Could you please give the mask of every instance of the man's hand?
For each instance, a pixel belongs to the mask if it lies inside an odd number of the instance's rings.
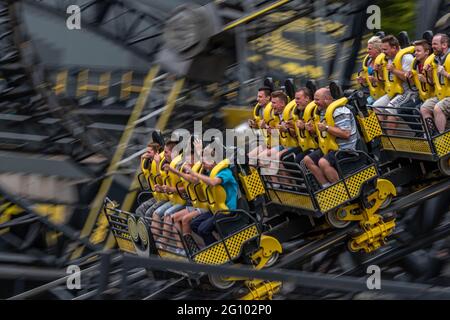
[[[394,65],[392,63],[388,63],[386,67],[386,68],[389,72],[393,72],[395,69]]]
[[[165,171],[171,171],[171,169],[174,169],[169,166],[171,165],[167,163],[163,165],[162,169]]]
[[[163,192],[163,188],[162,190],[161,185],[157,184],[155,186],[155,190],[158,192]]]
[[[423,83],[424,83],[428,82],[426,81],[426,77],[422,74],[418,74],[418,80]]]
[[[253,119],[249,119],[248,122],[249,127],[251,128],[255,128],[257,127],[255,121]]]
[[[359,84],[362,85],[366,82],[364,77],[360,76],[359,75],[356,79]]]
[[[286,122],[285,125],[288,129],[293,129],[294,127],[294,125],[293,120],[290,120]]]
[[[405,74],[405,77],[409,79],[412,79],[413,77],[413,73],[411,71],[407,71]]]
[[[321,122],[317,124],[318,130],[322,132],[327,130],[327,128],[325,127],[327,127],[326,123]]]
[[[187,174],[192,174],[192,168],[190,167],[184,167],[184,172]]]
[[[283,124],[279,124],[277,127],[281,132],[285,132],[287,131],[287,127],[286,127],[285,123],[281,123]]]
[[[154,160],[157,164],[160,163],[161,159],[160,154],[158,153],[156,153],[153,159],[154,159]]]
[[[193,142],[195,155],[196,155],[197,159],[201,159],[202,153],[202,143],[199,139],[195,138]]]
[[[305,125],[305,126],[308,131],[308,132],[313,133],[314,133],[315,130],[314,125],[312,121],[313,120],[309,120]]]
[[[431,71],[432,67],[431,64],[428,64],[424,66],[423,69],[423,70],[427,72]]]
[[[296,123],[297,128],[299,128],[299,130],[304,130],[305,128],[305,124],[303,120],[297,120]]]
[[[260,124],[260,128],[263,129],[267,129],[270,127],[266,124],[265,120],[261,120]]]
[[[449,74],[446,71],[444,67],[445,66],[439,65],[437,68],[437,72],[440,76],[441,75],[445,77],[448,77]]]

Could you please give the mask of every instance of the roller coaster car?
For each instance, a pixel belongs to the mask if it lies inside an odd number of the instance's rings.
[[[404,158],[414,160],[425,161],[435,165],[443,175],[450,176],[450,129],[438,134],[432,119],[428,119],[426,123],[419,113],[415,113],[414,109],[409,107],[397,107],[401,120],[379,120],[377,115],[383,115],[388,116],[392,115],[386,110],[390,107],[378,107],[374,111],[369,105],[367,116],[357,117],[365,142],[368,144],[374,141],[379,140],[382,151],[391,159],[400,159]],[[396,122],[397,128],[393,129],[389,129],[387,124]]]
[[[351,250],[362,250],[370,252],[378,248],[385,242],[385,238],[394,230],[395,222],[391,219],[384,221],[376,212],[389,204],[390,200],[396,195],[396,189],[390,181],[380,177],[377,164],[367,153],[367,148],[363,141],[359,141],[357,151],[340,151],[336,153],[337,163],[336,167],[340,180],[328,187],[321,189],[313,176],[303,164],[285,163],[278,170],[280,174],[261,175],[269,204],[275,204],[298,209],[302,213],[314,217],[320,217],[324,215],[329,225],[335,228],[345,228],[353,221],[358,221],[360,229],[349,244]],[[349,97],[336,100],[340,105],[348,105],[349,101],[356,106],[362,101],[360,92],[345,92]],[[376,121],[376,117],[372,112],[366,117],[359,111],[357,116],[360,121]],[[329,85],[334,97],[345,95],[338,86]],[[277,180],[274,184],[274,176]]]
[[[450,131],[448,127],[446,131],[440,134],[437,131],[433,121],[429,119],[425,122],[419,113],[414,110],[415,106],[406,106],[395,108],[386,106],[373,109],[370,106],[362,108],[363,117],[357,117],[366,143],[369,144],[375,139],[380,140],[381,144],[382,150],[389,158],[394,159],[404,158],[414,160],[425,161],[436,164],[443,175],[450,175]],[[403,54],[412,53],[413,47],[408,47],[410,43],[408,36],[406,32],[399,33],[399,40],[405,49],[402,49]],[[408,80],[407,83],[411,90],[418,91],[423,99],[433,96],[426,88],[421,90],[415,89]],[[396,109],[398,115],[396,120],[379,120],[377,115],[386,116],[392,116],[389,109]],[[422,38],[431,42],[432,36],[432,31],[425,31]],[[425,62],[425,64],[434,64],[432,55]],[[389,130],[389,124],[394,124],[398,127],[393,130]],[[392,85],[394,90],[398,84],[395,83]],[[437,84],[439,79],[434,79]],[[438,92],[444,92],[443,89]]]
[[[142,256],[149,256],[149,254],[159,254],[162,258],[187,260],[197,263],[220,265],[230,263],[240,263],[253,265],[257,269],[273,265],[282,251],[281,245],[275,238],[265,235],[259,211],[249,211],[248,203],[255,205],[266,192],[256,169],[252,168],[235,167],[232,171],[239,183],[243,196],[238,200],[238,210],[219,210],[215,212],[215,233],[218,241],[199,250],[197,246],[191,242],[192,238],[184,237],[177,231],[166,231],[167,239],[181,242],[184,252],[180,254],[176,247],[153,236],[152,230],[161,231],[165,228],[154,227],[152,218],[120,210],[117,204],[106,198],[104,209],[113,233],[121,250]],[[211,207],[215,206],[214,192],[207,187],[199,185],[190,185],[187,197],[197,206],[206,204]],[[244,279],[223,278],[210,276],[210,283],[221,289],[225,289],[232,285],[235,281]],[[163,225],[172,227],[174,225],[162,222]]]

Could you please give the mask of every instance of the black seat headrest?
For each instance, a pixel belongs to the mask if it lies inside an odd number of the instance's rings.
[[[272,78],[271,77],[267,77],[264,81],[263,85],[268,88],[271,92],[274,91],[274,82]]]
[[[312,91],[312,94],[314,94],[317,89],[317,82],[314,80],[308,80],[305,85],[305,87],[306,87]]]
[[[158,143],[161,147],[164,147],[165,143],[164,144],[164,139],[160,131],[158,130],[156,130],[152,132],[152,140],[154,143]]]
[[[384,31],[379,30],[381,31],[379,31],[374,35],[377,36],[381,39],[385,37],[386,36]]]
[[[342,97],[343,95],[343,91],[338,81],[331,81],[329,85],[330,92],[332,96],[334,99],[338,99]]]
[[[423,33],[422,38],[425,40],[431,45],[433,36],[433,32],[430,30],[428,30]]]
[[[407,32],[405,31],[401,31],[398,35],[398,39],[401,47],[404,48],[410,46],[410,40]]]
[[[284,83],[285,91],[288,96],[291,100],[294,99],[295,95],[295,87],[294,80],[291,78],[287,78]]]

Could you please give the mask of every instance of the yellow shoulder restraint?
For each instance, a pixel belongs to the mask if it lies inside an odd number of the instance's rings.
[[[141,159],[141,170],[146,180],[149,181],[151,166],[151,160],[149,159]],[[146,168],[145,164],[146,162],[150,162],[149,165],[148,164]]]
[[[414,84],[416,87],[418,91],[420,99],[423,101],[434,96],[434,89],[428,82],[424,83],[419,81],[419,76],[417,68],[418,62],[414,57],[411,67],[411,70],[413,77]]]
[[[267,125],[268,124],[269,124],[271,120],[272,114],[272,105],[270,101],[265,107],[263,111],[263,119]],[[262,133],[265,139],[266,144],[269,145],[270,145],[271,142],[270,135],[269,135],[267,130],[265,129],[261,129]]]
[[[172,203],[183,205],[185,205],[187,201],[182,198],[177,189],[177,191],[173,192],[168,195],[169,199]],[[168,184],[170,187],[177,188],[177,186],[181,180],[179,176],[174,173],[169,171],[168,175],[166,179],[167,181],[168,179]],[[171,167],[175,169],[178,164],[183,160],[183,156],[184,155],[180,154],[171,161],[170,166]]]
[[[165,158],[164,156],[164,152],[161,152],[160,155],[161,160],[160,163],[160,175],[157,174],[157,168],[156,163],[153,159],[151,166],[150,185],[151,183],[152,190],[154,190],[155,184],[163,185],[165,177],[165,174],[161,168],[162,164],[163,163]],[[153,195],[154,196],[156,200],[161,201],[168,200],[167,194],[159,192],[154,192]]]
[[[377,81],[376,85],[371,84],[373,83],[369,80],[368,65],[369,55],[366,55],[363,61],[362,65],[363,69],[364,77],[368,86],[370,94],[374,99],[378,99],[385,94],[383,82],[379,81]],[[377,61],[375,58],[374,63]]]
[[[206,186],[202,185],[202,183],[198,183],[199,186],[197,187],[193,184],[189,182],[187,185],[187,189],[186,189],[189,197],[191,201],[192,206],[196,208],[206,209],[210,209],[209,208],[205,192]],[[195,163],[193,167],[191,169],[192,171],[197,173],[201,173],[203,169],[202,166],[202,162],[200,161],[196,163]]]
[[[435,91],[435,93],[438,99],[441,100],[447,97],[450,97],[450,81],[448,78],[441,76],[437,73],[438,64],[434,54],[431,54],[427,59],[424,64],[431,64],[432,68],[432,72]],[[446,54],[443,65],[445,70],[450,73],[450,54]]]
[[[310,149],[317,149],[318,145],[314,137],[313,138],[307,129],[300,130],[295,123],[298,119],[299,121],[298,116],[294,113],[295,109],[292,110],[295,130],[297,135],[298,144],[304,152]],[[314,101],[311,101],[305,108],[303,115],[303,120],[305,124],[312,119],[313,121],[316,108],[317,107]]]
[[[259,112],[261,108],[261,107],[258,102],[254,107],[253,112],[253,117],[255,122],[259,127],[259,122],[264,118],[259,115],[260,114]],[[264,113],[264,110],[263,111]]]
[[[294,147],[298,146],[298,143],[296,137],[291,135],[292,134],[288,131],[286,132],[280,132],[280,137],[281,145],[285,147]],[[293,120],[293,112],[296,108],[296,104],[295,100],[291,100],[285,107],[282,114],[283,121],[286,122]]]
[[[385,90],[389,97],[392,98],[397,94],[402,94],[403,92],[402,81],[395,75],[393,73],[391,78],[390,73],[387,69],[387,63],[384,63],[382,69],[383,67],[383,75],[385,82],[384,81],[385,86]],[[396,69],[402,70],[402,65],[401,61],[404,55],[409,54],[414,54],[414,46],[410,46],[400,50],[396,55],[393,60],[393,64]]]
[[[314,117],[316,127],[316,131],[318,138],[319,146],[322,151],[324,155],[331,151],[335,151],[340,148],[336,142],[336,137],[332,135],[325,131],[322,132],[318,130],[317,124],[320,122],[320,117],[318,107],[315,113],[315,119]],[[336,108],[344,106],[348,103],[348,99],[344,97],[333,102],[327,107],[325,115],[325,121],[328,126],[333,126],[335,125],[333,117],[333,114]]]
[[[221,185],[217,185],[213,187],[209,186],[206,190],[208,194],[209,202],[209,207],[212,212],[215,213],[220,210],[229,210],[226,204],[226,191]],[[211,171],[209,178],[215,178],[218,173],[222,170],[229,167],[230,163],[229,159],[224,159],[215,166]]]

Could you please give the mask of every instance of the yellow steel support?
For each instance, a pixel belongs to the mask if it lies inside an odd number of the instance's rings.
[[[273,281],[253,280],[248,282],[247,280],[246,285],[249,290],[249,293],[242,297],[240,300],[271,300],[276,293],[280,290],[282,283],[278,281]]]
[[[60,95],[66,93],[67,79],[68,75],[68,71],[66,70],[58,73],[56,79],[56,84],[53,89],[56,95]]]
[[[242,24],[249,22],[257,17],[277,8],[291,1],[292,0],[280,0],[275,3],[264,8],[254,13],[250,14],[228,24],[224,27],[223,31],[226,31],[236,27]]]
[[[169,118],[176,104],[176,100],[180,93],[184,83],[184,79],[178,79],[175,83],[168,97],[165,111],[160,117],[156,125],[156,129],[161,131],[165,129]],[[133,180],[130,186],[128,194],[126,196],[121,208],[121,210],[126,211],[130,210],[136,198],[137,194],[137,189],[139,186],[138,176],[140,171],[140,166],[136,172]],[[107,240],[105,245],[105,249],[109,249],[113,247],[115,243],[112,233],[110,233]]]
[[[89,75],[89,70],[83,70],[78,74],[76,95],[78,98],[86,95],[87,91],[96,91],[100,98],[105,98],[108,96],[110,84],[111,74],[109,71],[100,75],[99,85],[90,84],[88,83]]]
[[[126,127],[118,145],[115,153],[105,174],[106,178],[104,179],[94,200],[82,230],[79,237],[84,238],[90,235],[94,227],[99,215],[105,198],[113,182],[113,177],[112,173],[116,171],[119,165],[119,162],[123,155],[134,130],[136,120],[138,120],[147,102],[149,94],[153,85],[153,81],[159,70],[159,66],[153,66],[145,78],[143,89],[131,114]],[[84,246],[79,246],[73,253],[71,257],[73,259],[80,257],[84,249]]]
[[[132,92],[136,93],[140,93],[143,87],[139,86],[132,85],[133,72],[129,71],[122,75],[121,83],[122,85],[120,96],[120,100],[125,100],[129,98]]]

